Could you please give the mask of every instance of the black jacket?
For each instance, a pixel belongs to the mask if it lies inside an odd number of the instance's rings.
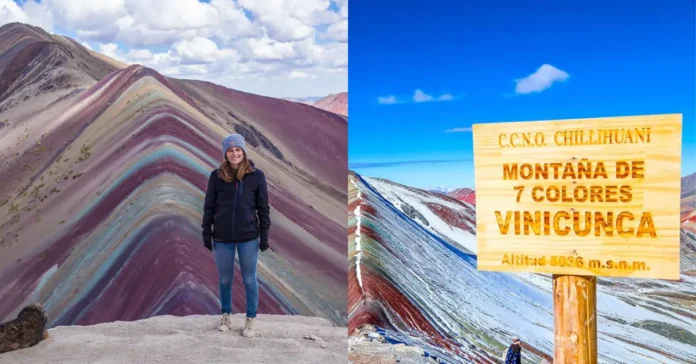
[[[263,172],[257,169],[247,175],[240,181],[226,182],[217,177],[217,169],[210,173],[205,199],[202,224],[204,244],[210,249],[211,238],[216,241],[233,243],[248,241],[259,237],[260,246],[264,251],[268,246],[268,234],[271,223],[266,180]]]

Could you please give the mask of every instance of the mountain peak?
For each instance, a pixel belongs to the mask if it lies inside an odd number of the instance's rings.
[[[448,196],[452,197],[460,201],[466,202],[475,205],[475,190],[468,188],[460,188],[452,191],[448,193]]]
[[[314,103],[314,106],[332,112],[346,116],[348,116],[348,92],[341,92],[334,94],[330,94],[319,100]]]

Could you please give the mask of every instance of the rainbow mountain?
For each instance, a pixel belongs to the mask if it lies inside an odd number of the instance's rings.
[[[501,363],[505,350],[515,336],[521,338],[524,350],[523,362],[538,364],[543,360],[552,361],[554,340],[553,304],[551,275],[538,274],[516,274],[476,270],[475,205],[438,192],[422,190],[383,179],[363,176],[351,171],[349,178],[349,332],[353,333],[365,325],[372,325],[390,344],[401,343],[415,347],[445,363]],[[677,281],[642,279],[599,278],[597,287],[598,351],[599,361],[605,363],[696,363],[696,219],[692,203],[696,192],[693,175],[682,178],[681,278]]]
[[[136,320],[159,315],[219,314],[217,275],[212,253],[203,247],[201,236],[202,207],[208,175],[222,162],[221,141],[228,133],[243,133],[249,145],[249,158],[267,175],[271,213],[270,250],[260,254],[259,271],[260,300],[258,313],[297,314],[327,318],[336,325],[346,325],[346,234],[347,118],[312,106],[241,92],[208,82],[169,78],[141,65],[125,65],[87,49],[75,41],[19,22],[0,26],[0,254],[0,320],[12,319],[23,305],[36,301],[46,304],[50,325],[83,325],[122,320]],[[234,284],[233,310],[240,312],[245,306],[241,276],[237,267]]]

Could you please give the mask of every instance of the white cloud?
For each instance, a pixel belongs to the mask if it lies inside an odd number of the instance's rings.
[[[127,56],[128,60],[133,61],[137,61],[148,60],[153,58],[153,53],[148,49],[132,49],[128,52]]]
[[[27,16],[24,10],[12,0],[0,0],[0,22],[4,24],[12,22],[26,22]]]
[[[108,25],[113,24],[115,19],[127,14],[126,5],[124,0],[97,1],[93,0],[44,0],[43,2],[56,20],[59,23],[72,29],[79,29],[93,31],[106,28]]]
[[[212,0],[207,3],[196,0],[169,0],[165,7],[160,0],[120,0],[106,1],[84,0],[27,0],[18,5],[10,0],[0,0],[0,22],[20,21],[27,23],[42,21],[39,25],[51,32],[54,23],[83,45],[92,44],[95,50],[125,63],[138,63],[150,67],[167,76],[202,79],[245,91],[280,97],[304,97],[347,91],[348,31],[347,0]]]
[[[99,49],[99,53],[103,54],[109,57],[119,61],[124,62],[126,61],[124,57],[121,55],[117,44],[113,43],[109,43],[107,44],[100,44]]]
[[[120,42],[135,47],[158,45],[166,45],[179,40],[189,40],[196,36],[207,37],[217,37],[224,41],[229,41],[237,37],[261,36],[261,25],[255,23],[244,14],[244,9],[231,0],[213,0],[208,3],[204,3],[197,0],[168,0],[165,7],[160,0],[124,0],[102,1],[67,0],[43,0],[47,12],[55,17],[62,26],[72,30],[85,40],[99,41],[103,43]],[[34,3],[34,0],[26,0],[25,8]]]
[[[180,72],[185,75],[192,76],[201,76],[205,75],[209,73],[209,69],[202,64],[183,64],[178,67],[179,71]]]
[[[413,97],[413,101],[416,102],[428,102],[433,100],[433,97],[424,93],[422,90],[418,89],[414,93]]]
[[[346,70],[348,62],[348,43],[341,43],[317,44],[311,39],[295,43],[293,47],[301,59],[298,61],[300,65],[321,67],[329,69],[332,68]]]
[[[393,95],[388,95],[390,96],[382,97],[378,97],[378,103],[383,104],[393,104],[397,103],[396,97]]]
[[[212,0],[210,4],[218,13],[220,23],[209,31],[211,34],[219,38],[225,42],[229,42],[237,37],[259,37],[263,35],[262,29],[260,25],[251,21],[245,14],[243,9],[233,1],[225,0]],[[208,34],[202,34],[204,37]]]
[[[325,39],[329,39],[334,40],[340,42],[348,42],[348,23],[347,19],[345,19],[328,27],[326,34],[321,38]]]
[[[325,0],[267,0],[263,1],[251,0],[238,0],[239,5],[252,13],[258,22],[267,28],[269,36],[274,39],[284,42],[301,40],[313,35],[316,31],[315,27],[319,25],[336,23],[342,19],[341,15],[328,10],[332,2]]]
[[[53,16],[43,3],[37,3],[32,0],[28,0],[21,6],[11,0],[0,0],[0,26],[8,23],[19,22],[41,27],[45,30],[51,32],[53,29]]]
[[[330,39],[347,39],[347,0],[333,0],[337,5],[338,11],[330,10],[331,0],[268,0],[264,1],[248,0],[211,0],[208,4],[195,0],[168,0],[165,7],[160,0],[114,0],[106,1],[84,0],[43,0],[40,4],[33,0],[26,0],[21,7],[10,0],[0,0],[0,22],[41,20],[44,29],[54,20],[63,27],[72,30],[86,40],[98,41],[104,43],[121,42],[133,47],[170,44],[180,40],[190,40],[194,37],[216,37],[226,43],[245,37],[262,37],[264,28],[270,38],[282,42],[299,41],[319,33],[318,26],[327,25],[327,30],[319,37]],[[253,14],[253,19],[246,16],[245,11]]]
[[[518,94],[527,94],[536,92],[540,92],[552,86],[553,82],[562,82],[569,78],[568,73],[553,66],[548,64],[545,64],[540,67],[535,72],[524,78],[515,80],[516,84],[515,92]]]
[[[170,51],[164,53],[159,53],[153,54],[151,59],[147,60],[141,60],[139,63],[156,70],[161,73],[167,76],[177,77],[182,75],[182,72],[179,67],[178,61],[179,60],[172,56],[172,52]]]
[[[339,13],[342,17],[347,18],[348,16],[348,0],[337,0],[336,3],[339,7]]]
[[[409,101],[413,102],[418,103],[438,101],[451,101],[455,99],[454,95],[448,94],[443,94],[437,97],[427,94],[420,89],[416,89],[412,97],[411,96]],[[408,102],[408,101],[401,101],[394,95],[383,97],[378,97],[378,103],[383,104],[392,104]]]
[[[168,0],[165,5],[161,0],[125,0],[129,15],[133,17],[134,21],[137,23],[146,25],[148,29],[156,31],[185,30],[207,28],[219,24],[221,19],[218,10],[210,4],[200,2],[197,0]]]
[[[305,72],[299,71],[292,71],[288,76],[289,79],[296,79],[307,78],[308,76]]]
[[[236,61],[239,59],[239,54],[236,50],[230,49],[219,49],[216,43],[209,39],[200,37],[197,37],[190,41],[180,41],[172,45],[175,56],[180,58],[180,63],[185,65],[209,63],[212,63],[219,60]]]
[[[289,79],[297,79],[312,78],[316,78],[316,75],[310,75],[302,71],[296,71],[297,70],[290,72],[290,74],[288,76]]]
[[[54,16],[52,14],[44,3],[39,3],[31,0],[27,0],[24,4],[23,10],[26,14],[28,18],[24,22],[40,27],[49,32],[53,31]]]
[[[316,69],[316,78],[311,78],[295,79],[289,80],[286,74],[281,73],[277,70],[272,72],[258,72],[267,64],[252,62],[243,66],[249,70],[246,74],[229,72],[217,75],[209,75],[203,78],[203,79],[235,89],[277,97],[305,97],[309,95],[315,95],[320,96],[335,93],[339,90],[347,90],[347,78],[345,72],[336,72],[320,69]]]
[[[280,42],[267,37],[257,39],[255,38],[250,38],[240,43],[240,48],[247,58],[261,60],[280,60],[297,57],[297,55],[292,42]]]

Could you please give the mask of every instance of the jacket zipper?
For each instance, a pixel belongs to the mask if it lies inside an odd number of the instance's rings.
[[[236,239],[235,228],[234,223],[235,223],[236,203],[237,194],[238,188],[238,183],[239,182],[235,181],[235,193],[233,201],[233,222],[232,220],[233,226],[233,231],[232,238],[233,240]]]

